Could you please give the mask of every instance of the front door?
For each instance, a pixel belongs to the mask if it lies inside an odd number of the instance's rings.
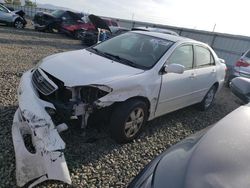
[[[184,66],[185,70],[183,74],[167,73],[162,75],[162,84],[160,92],[158,104],[155,116],[159,116],[167,113],[184,107],[193,104],[194,100],[192,95],[193,93],[195,74],[193,67],[194,63],[194,57],[193,46],[188,44],[189,45],[184,45],[177,47],[168,59],[166,64],[180,64]]]

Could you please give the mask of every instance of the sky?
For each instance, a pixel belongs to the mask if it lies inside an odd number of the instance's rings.
[[[36,0],[37,3],[44,4],[53,4],[53,5],[65,7],[84,12],[95,14],[102,16],[121,18],[125,19],[150,22],[173,26],[183,27],[202,30],[213,31],[214,25],[216,32],[228,33],[242,35],[250,36],[250,26],[247,20],[249,18],[250,0],[230,0],[232,1],[224,0]]]

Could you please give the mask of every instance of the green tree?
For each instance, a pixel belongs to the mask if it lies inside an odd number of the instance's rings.
[[[25,0],[25,6],[29,6],[36,7],[36,3],[31,1],[32,0]]]
[[[3,1],[7,4],[12,4],[12,0],[5,0]]]
[[[13,3],[15,5],[21,5],[21,4],[20,0],[13,0],[12,4]]]

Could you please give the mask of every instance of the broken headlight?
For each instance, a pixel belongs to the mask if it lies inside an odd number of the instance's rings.
[[[112,92],[112,88],[110,88],[107,86],[102,86],[104,85],[98,86],[92,85],[94,86],[88,86],[82,87],[80,91],[81,99],[86,103],[92,103],[97,100],[103,97],[111,92]]]

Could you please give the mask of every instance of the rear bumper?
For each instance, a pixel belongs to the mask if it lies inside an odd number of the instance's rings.
[[[45,101],[39,100],[31,83],[31,77],[32,73],[28,70],[22,77],[18,92],[19,107],[15,114],[12,127],[12,135],[15,152],[16,164],[16,177],[18,186],[23,186],[33,180],[33,183],[29,186],[32,187],[46,180],[59,180],[71,184],[70,176],[62,150],[65,149],[65,145],[50,117],[45,110],[45,106],[53,108],[53,105]],[[28,135],[31,139],[34,151],[31,151],[25,146],[24,135]]]
[[[240,72],[233,71],[232,74],[231,73],[228,77],[228,79],[230,82],[233,78],[240,77],[250,78],[250,74],[248,74]]]

